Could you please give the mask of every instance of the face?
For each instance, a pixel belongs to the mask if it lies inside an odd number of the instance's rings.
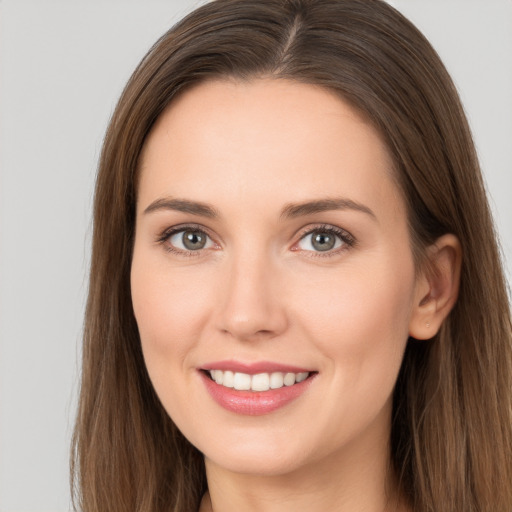
[[[137,203],[136,232],[131,276],[132,300],[148,372],[159,398],[176,425],[210,462],[236,472],[282,475],[313,463],[372,456],[385,448],[390,429],[391,397],[408,337],[412,308],[418,296],[404,202],[393,179],[389,154],[377,133],[349,105],[322,88],[280,80],[258,80],[248,83],[221,81],[204,83],[182,94],[160,117],[143,148]]]

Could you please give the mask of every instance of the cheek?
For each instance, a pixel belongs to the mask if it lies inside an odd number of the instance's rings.
[[[208,284],[208,276],[196,275],[192,282],[190,271],[170,269],[159,261],[152,261],[135,251],[131,271],[131,286],[133,307],[139,331],[145,361],[151,378],[158,392],[158,383],[161,379],[168,381],[171,375],[170,368],[185,370],[190,366],[187,358],[193,350],[199,339],[209,315],[208,311],[215,303],[214,286]]]
[[[363,382],[376,384],[379,379],[386,379],[392,386],[400,366],[402,357],[408,337],[410,319],[414,294],[414,268],[411,260],[395,261],[392,257],[374,261],[372,265],[358,264],[318,281],[307,302],[300,307],[308,313],[304,321],[309,335],[337,369],[346,386],[356,386]]]
[[[307,312],[302,318],[302,325],[308,339],[313,341],[317,350],[323,355],[320,373],[325,378],[324,399],[314,410],[319,424],[328,425],[321,433],[321,438],[331,438],[342,444],[377,425],[385,429],[391,412],[391,398],[401,364],[408,337],[408,327],[414,288],[414,272],[412,261],[394,262],[391,257],[390,261],[373,261],[374,265],[355,265],[321,279],[319,275],[314,290],[297,308]],[[324,450],[332,449],[329,444]]]

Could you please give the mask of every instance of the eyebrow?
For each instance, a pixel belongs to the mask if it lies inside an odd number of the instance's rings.
[[[216,218],[220,217],[219,212],[212,206],[208,204],[184,199],[166,198],[162,198],[153,202],[144,210],[144,214],[162,210],[168,210],[177,211],[210,218]]]
[[[300,203],[291,203],[286,205],[283,209],[280,218],[285,219],[290,219],[322,212],[336,210],[352,210],[364,213],[377,220],[375,213],[368,207],[362,204],[346,198],[326,198],[322,199]]]
[[[352,210],[364,213],[377,220],[375,213],[368,207],[362,204],[346,198],[327,198],[299,203],[288,203],[283,209],[280,216],[281,220],[291,219],[322,212],[336,210]],[[153,202],[144,210],[144,214],[164,210],[177,211],[194,215],[215,219],[220,218],[220,213],[210,204],[185,199],[171,198],[161,198]]]

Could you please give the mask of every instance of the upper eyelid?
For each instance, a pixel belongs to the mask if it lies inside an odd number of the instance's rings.
[[[303,237],[303,236],[317,232],[321,232],[322,230],[329,231],[337,233],[346,234],[349,238],[354,238],[349,231],[341,227],[329,224],[321,224],[311,228],[306,227],[301,231],[299,231],[299,236]]]
[[[159,236],[163,237],[180,232],[180,231],[195,230],[203,232],[212,238],[216,238],[210,233],[212,233],[209,229],[199,224],[190,223],[192,224],[181,224],[169,227],[163,230]],[[312,227],[304,227],[297,231],[295,236],[299,236],[302,237],[309,234],[323,230],[339,232],[346,234],[349,238],[354,238],[350,232],[341,227],[329,224],[322,224]]]
[[[174,234],[178,233],[182,231],[192,230],[199,231],[204,233],[213,239],[214,238],[211,233],[209,229],[201,225],[191,223],[193,224],[181,224],[169,227],[163,230],[159,236],[159,238],[166,238]]]

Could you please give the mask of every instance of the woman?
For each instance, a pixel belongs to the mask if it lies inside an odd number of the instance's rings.
[[[512,363],[510,310],[495,237],[471,135],[453,84],[431,46],[409,22],[381,0],[218,0],[201,7],[164,35],[145,57],[126,86],[108,130],[100,163],[95,199],[93,253],[84,340],[82,389],[74,440],[73,472],[77,489],[77,507],[82,510],[207,511],[231,510],[510,511],[512,507],[511,408]]]

